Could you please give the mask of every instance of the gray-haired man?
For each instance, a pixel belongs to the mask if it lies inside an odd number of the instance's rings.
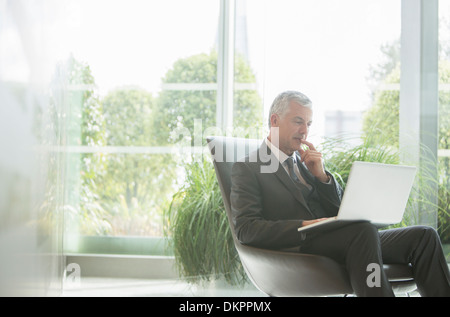
[[[297,228],[337,215],[343,191],[331,174],[324,169],[322,154],[307,139],[313,113],[310,100],[300,92],[286,91],[277,96],[272,105],[269,116],[270,133],[257,151],[233,165],[232,176],[231,202],[236,234],[241,243],[264,248],[293,250],[298,252],[323,255],[332,258],[346,267],[356,296],[394,296],[384,271],[380,271],[380,285],[368,285],[367,280],[368,275],[367,268],[374,264],[382,267],[383,263],[411,263],[418,290],[422,296],[450,296],[450,275],[439,238],[435,230],[426,226],[418,226],[380,231],[370,223],[357,223],[331,231],[306,234],[298,232]],[[262,166],[273,165],[273,159],[278,162],[272,172],[262,172]]]

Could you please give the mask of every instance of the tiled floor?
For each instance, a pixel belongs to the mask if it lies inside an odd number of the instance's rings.
[[[133,279],[111,278],[101,278],[85,277],[80,279],[79,283],[64,283],[62,297],[185,297],[217,297],[265,297],[266,295],[256,289],[251,284],[244,287],[233,287],[220,282],[212,283],[205,285],[192,285],[180,280],[151,280]]]

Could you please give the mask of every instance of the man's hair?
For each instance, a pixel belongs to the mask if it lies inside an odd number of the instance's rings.
[[[281,117],[287,110],[291,101],[294,101],[298,103],[302,106],[309,108],[312,108],[312,103],[310,99],[305,95],[297,91],[286,91],[279,94],[274,100],[271,106],[269,113],[268,123],[271,128],[271,119],[272,114],[277,114]]]

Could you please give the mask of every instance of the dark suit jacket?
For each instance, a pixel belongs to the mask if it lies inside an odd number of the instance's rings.
[[[232,170],[232,185],[230,198],[234,225],[237,237],[241,243],[257,247],[273,249],[285,249],[299,246],[304,238],[304,234],[299,233],[297,229],[301,226],[303,220],[308,220],[320,217],[331,217],[337,215],[342,196],[342,189],[329,172],[326,173],[332,177],[331,184],[324,184],[315,178],[302,163],[298,163],[301,172],[306,181],[314,188],[308,198],[303,196],[278,160],[264,142],[259,149],[233,165]],[[298,153],[297,153],[297,162],[301,161]]]

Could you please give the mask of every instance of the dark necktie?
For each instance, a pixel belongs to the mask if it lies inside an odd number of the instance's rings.
[[[324,210],[320,203],[317,199],[313,198],[312,191],[313,193],[313,189],[310,184],[306,185],[302,179],[301,181],[294,171],[294,160],[291,156],[285,161],[287,165],[290,177],[293,181],[296,186],[300,191],[308,206],[310,211],[314,218],[329,217],[328,213]]]
[[[294,170],[294,159],[290,156],[286,161],[290,177],[293,181],[296,186],[300,191],[308,206],[310,211],[314,218],[326,217],[327,215],[323,210],[319,202],[312,198],[312,189],[310,185],[309,186],[302,182],[296,174]]]
[[[310,190],[306,185],[302,183],[296,174],[294,170],[294,161],[293,157],[288,157],[287,161],[286,159],[286,165],[287,163],[290,178],[291,178],[296,186],[300,189],[302,193],[305,198],[309,198],[308,197],[310,193]]]
[[[287,163],[289,175],[294,182],[294,183],[299,184],[301,184],[301,182],[297,175],[296,174],[294,170],[294,161],[293,157],[288,157],[287,161],[286,159],[286,165]]]

